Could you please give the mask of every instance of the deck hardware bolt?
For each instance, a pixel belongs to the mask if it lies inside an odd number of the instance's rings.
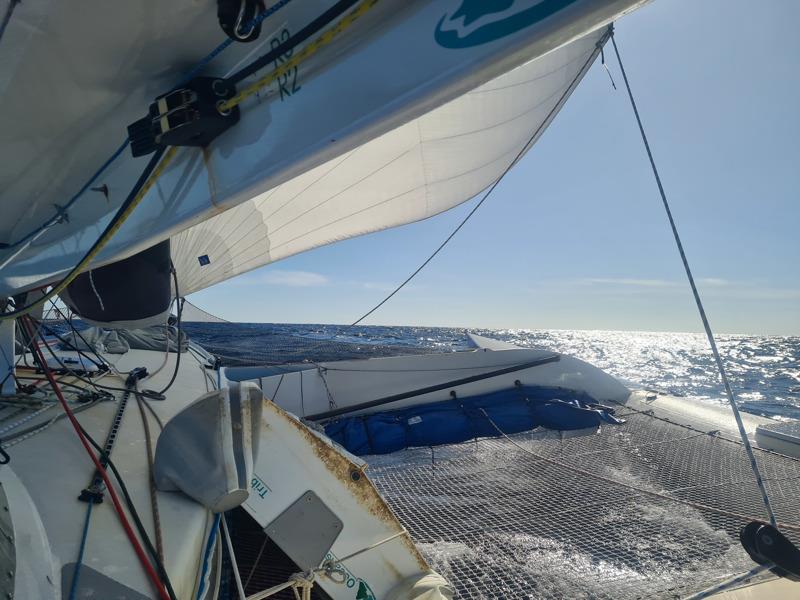
[[[224,102],[225,101],[220,100],[216,105],[217,111],[218,111],[220,115],[227,116],[231,114],[231,110],[223,108]]]
[[[212,84],[212,89],[217,96],[223,97],[227,97],[229,94],[228,90],[225,86],[223,80],[217,79]]]
[[[350,472],[350,477],[352,481],[356,482],[360,481],[361,477],[361,472],[355,469]]]

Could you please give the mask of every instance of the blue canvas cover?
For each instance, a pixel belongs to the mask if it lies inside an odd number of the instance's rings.
[[[428,446],[456,443],[479,437],[493,437],[500,434],[484,414],[483,410],[502,432],[509,434],[532,430],[539,426],[551,429],[568,430],[596,427],[603,423],[622,423],[613,414],[613,409],[600,405],[587,394],[561,388],[547,387],[518,386],[514,388],[477,396],[461,398],[377,413],[340,418],[327,424],[325,430],[328,436],[351,452],[358,455],[389,453],[409,447]]]

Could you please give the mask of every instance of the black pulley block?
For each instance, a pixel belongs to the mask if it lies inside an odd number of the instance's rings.
[[[771,570],[774,574],[795,581],[800,581],[800,550],[780,531],[768,523],[754,521],[743,527],[740,533],[740,540],[744,548],[753,560],[762,565],[770,563],[775,565]]]
[[[234,41],[247,43],[256,40],[261,32],[261,22],[254,23],[255,18],[265,10],[264,0],[217,0],[218,10],[218,21],[225,34]]]

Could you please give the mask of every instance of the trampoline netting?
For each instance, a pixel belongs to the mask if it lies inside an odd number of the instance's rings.
[[[447,446],[410,449],[389,455],[367,457],[370,476],[434,568],[455,584],[458,598],[669,598],[686,596],[755,566],[738,541],[738,530],[750,520],[767,519],[745,452],[738,441],[657,418],[650,413],[621,407],[617,414],[626,417],[626,424],[604,426],[599,432],[567,434],[543,430]],[[757,458],[779,522],[787,526],[782,530],[796,543],[800,538],[800,461],[757,449]]]

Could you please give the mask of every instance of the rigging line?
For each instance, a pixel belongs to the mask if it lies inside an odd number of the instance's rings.
[[[734,576],[729,579],[697,593],[687,597],[683,600],[701,600],[710,597],[749,581],[752,578],[767,570],[776,566],[772,563],[767,563],[756,567],[745,573]]]
[[[136,396],[141,398],[144,403],[145,408],[148,410],[155,420],[159,427],[159,429],[163,431],[164,427],[164,423],[160,416],[157,413],[146,396],[140,394]]]
[[[105,312],[105,308],[103,300],[96,287],[95,283],[93,279],[93,271],[89,270],[88,274],[88,278],[90,283],[91,288],[94,293],[99,305],[102,312]]]
[[[62,221],[67,211],[96,181],[99,176],[122,154],[129,144],[127,137],[123,142],[68,202],[63,206],[59,207],[56,213],[44,223],[7,247],[12,248],[25,244],[23,248],[5,258],[0,265],[0,269],[4,268],[32,243],[52,226]]]
[[[204,597],[206,585],[206,577],[209,570],[209,565],[212,553],[215,547],[217,534],[219,529],[222,513],[215,513],[211,528],[207,539],[202,561],[202,565],[200,573],[200,581],[195,600],[199,600]]]
[[[76,372],[69,368],[53,350],[49,344],[45,344],[45,347],[49,353],[58,364],[61,370],[76,380],[88,385],[95,390],[95,392],[101,395],[108,395],[109,391],[126,392],[132,393],[127,389],[100,384],[88,377],[83,377]],[[59,384],[70,387],[88,391],[88,388],[82,388],[74,384],[59,381]],[[131,392],[138,395],[140,394],[147,396],[145,392]]]
[[[152,438],[147,415],[144,408],[142,398],[137,393],[136,398],[137,404],[142,422],[145,438],[146,455],[148,466],[148,483],[155,540],[156,552],[157,557],[162,565],[164,562],[164,554],[162,532],[159,507],[154,476],[154,461],[152,443]]]
[[[269,537],[265,535],[262,543],[258,553],[249,572],[246,580],[243,587],[247,588],[254,573],[257,567],[258,566],[267,543],[269,541]]]
[[[17,6],[22,0],[9,0],[9,4],[8,6],[2,22],[0,25],[0,42],[4,36],[7,27],[10,21],[14,11]]]
[[[164,357],[158,368],[153,371],[148,373],[144,380],[151,379],[156,375],[163,370],[167,363],[169,358],[170,343],[169,330],[169,317],[168,317],[164,324],[166,344]],[[171,311],[175,301],[171,301],[169,308],[169,315],[171,315]]]
[[[224,512],[222,513],[221,520],[222,529],[227,547],[229,559],[231,563],[235,582],[238,594],[239,600],[246,600],[246,597],[242,583],[240,574],[230,534]]]
[[[72,341],[58,334],[54,329],[40,321],[40,328],[50,335],[54,336],[62,345],[63,350],[65,346],[68,351],[74,351],[80,356],[91,362],[101,370],[109,365],[97,352],[86,340],[79,332],[70,321],[66,321],[73,335]],[[86,346],[86,352],[78,347],[78,337]],[[87,352],[94,354],[96,358],[89,356]],[[65,335],[69,335],[68,331]]]
[[[15,432],[11,435],[3,439],[2,444],[2,448],[7,449],[32,437],[44,431],[56,423],[66,418],[66,415],[62,412],[52,418],[48,421],[42,422],[37,424]],[[101,401],[92,401],[76,406],[73,410],[74,414],[78,414],[96,405]]]
[[[171,377],[166,386],[157,392],[158,395],[164,395],[171,387],[175,382],[180,366],[181,359],[182,317],[184,300],[180,297],[180,293],[178,285],[177,272],[173,264],[170,264],[175,288],[176,308],[177,313],[176,324],[176,360],[174,369]],[[165,336],[167,339],[167,348],[169,348],[169,327],[165,328]]]
[[[532,145],[560,108],[583,75],[594,60],[607,39],[608,33],[598,43],[598,47],[592,52],[588,58],[547,116],[535,130],[511,162],[483,195],[478,202],[462,220],[450,234],[418,268],[382,300],[359,318],[348,326],[353,328],[381,307],[404,287],[433,260],[433,259],[455,236],[490,196],[496,188]]]
[[[89,527],[92,513],[93,503],[88,503],[84,522],[80,544],[77,561],[76,561],[69,593],[68,600],[75,600],[78,589],[78,584],[84,557],[86,545],[88,539]]]
[[[671,229],[708,341],[737,425],[738,430],[756,480],[767,513],[772,526],[778,528],[777,523],[762,476],[746,431],[713,334],[680,238],[666,195],[640,116],[614,36],[612,31],[611,40],[627,92],[638,126],[639,130]]]
[[[14,365],[0,382],[0,388],[10,377],[14,376],[15,371],[19,366],[22,361],[27,367],[27,361],[26,354],[31,350],[31,346],[35,338],[31,338],[24,343],[17,357],[14,361]],[[37,323],[36,334],[37,336],[43,326],[43,323]],[[24,339],[25,333],[25,328],[21,328],[20,331]],[[4,360],[7,358],[3,350]]]

